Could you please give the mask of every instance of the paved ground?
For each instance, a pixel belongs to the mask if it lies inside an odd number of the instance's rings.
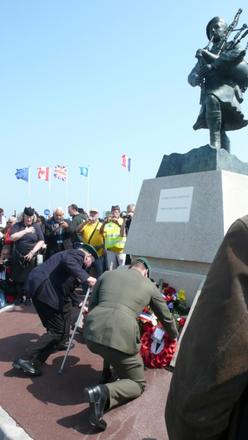
[[[141,397],[123,406],[106,413],[105,419],[108,424],[107,430],[102,433],[95,433],[88,423],[88,403],[83,400],[83,388],[98,383],[102,363],[100,358],[90,353],[86,346],[80,340],[80,335],[76,336],[76,346],[70,353],[63,374],[59,376],[58,372],[64,353],[60,352],[52,355],[44,369],[44,376],[30,378],[12,368],[12,360],[25,352],[25,347],[43,333],[43,329],[33,307],[18,306],[12,311],[1,313],[0,318],[1,333],[0,344],[0,372],[1,376],[0,399],[0,404],[4,411],[0,411],[0,439],[20,440],[29,437],[20,435],[8,421],[5,411],[16,421],[33,440],[77,440],[81,439],[114,440],[168,440],[164,420],[164,409],[171,373],[165,370],[146,370],[147,389]],[[4,437],[4,428],[7,432]]]

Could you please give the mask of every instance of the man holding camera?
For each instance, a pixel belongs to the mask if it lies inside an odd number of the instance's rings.
[[[62,208],[58,207],[54,210],[53,215],[50,219],[46,221],[45,226],[45,239],[47,246],[46,257],[48,258],[55,253],[62,251],[71,246],[71,242],[69,240],[70,236],[69,227],[69,221],[64,219],[64,213]]]

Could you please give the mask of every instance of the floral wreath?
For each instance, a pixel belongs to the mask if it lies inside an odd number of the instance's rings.
[[[176,350],[177,344],[176,340],[172,340],[158,322],[150,307],[146,307],[138,318],[141,332],[141,344],[140,353],[143,359],[145,366],[149,368],[163,368],[169,365]],[[179,333],[180,332],[185,323],[189,309],[186,304],[186,297],[185,293],[182,289],[178,292],[166,283],[163,283],[161,292],[166,303],[176,322]]]
[[[147,323],[145,326],[145,330],[141,338],[141,346],[140,353],[143,359],[145,366],[151,368],[163,368],[169,365],[175,352],[177,343],[176,340],[171,340],[169,336],[158,326],[152,326],[152,324]],[[163,333],[160,340],[156,339],[156,333],[157,329]]]

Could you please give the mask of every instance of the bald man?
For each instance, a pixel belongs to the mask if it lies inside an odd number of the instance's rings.
[[[53,215],[50,219],[46,221],[45,226],[45,241],[47,245],[47,253],[46,257],[48,258],[52,255],[58,252],[62,251],[71,247],[70,237],[69,226],[70,221],[64,219],[64,213],[62,208],[58,207],[54,210]]]

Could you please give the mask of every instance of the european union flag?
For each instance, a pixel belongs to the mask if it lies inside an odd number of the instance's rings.
[[[22,168],[20,169],[16,169],[16,171],[15,175],[18,180],[21,179],[27,182],[29,181],[29,168]]]
[[[88,167],[80,167],[80,175],[83,175],[84,177],[88,177]]]

